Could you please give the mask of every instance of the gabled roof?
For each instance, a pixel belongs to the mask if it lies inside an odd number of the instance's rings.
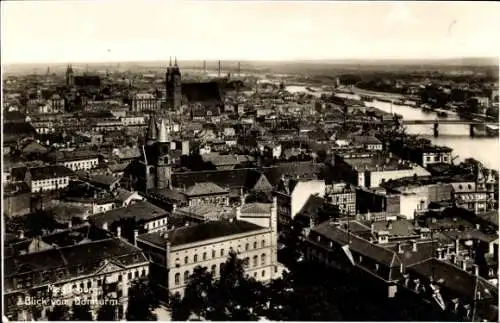
[[[241,208],[241,213],[244,214],[264,214],[267,216],[269,215],[271,210],[272,204],[264,203],[260,203],[254,202],[256,203],[250,203],[244,204]]]
[[[59,165],[47,165],[49,166],[36,167],[29,170],[30,171],[32,180],[41,180],[57,178],[71,176],[75,173],[65,166]]]
[[[186,195],[189,196],[210,195],[211,194],[224,194],[228,193],[228,190],[221,187],[214,183],[210,182],[205,182],[203,183],[196,183],[192,186],[188,188],[185,192]]]
[[[54,283],[71,278],[95,273],[107,260],[122,266],[127,266],[147,262],[146,258],[140,249],[118,238],[112,238],[89,243],[79,244],[63,248],[51,249],[36,253],[15,256],[5,259],[5,276],[10,277],[26,273],[32,273],[32,286],[37,286]],[[16,288],[10,279],[5,280],[5,289],[8,291]]]
[[[479,276],[469,273],[454,265],[434,258],[432,258],[408,267],[407,270],[415,273],[422,277],[433,277],[434,281],[454,293],[469,300],[474,300],[476,292],[480,292],[482,296],[498,300],[498,289],[492,285],[485,279]]]

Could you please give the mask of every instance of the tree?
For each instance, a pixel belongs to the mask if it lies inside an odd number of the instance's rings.
[[[178,294],[170,298],[170,305],[173,320],[186,320],[195,315],[199,319],[219,321],[224,320],[238,321],[255,320],[262,314],[265,307],[265,290],[262,284],[251,278],[245,277],[244,265],[243,261],[237,257],[236,253],[231,252],[227,261],[221,265],[221,274],[219,279],[215,280],[212,274],[208,272],[206,268],[196,268],[190,278],[182,299]]]
[[[157,320],[157,316],[152,312],[159,306],[159,302],[148,280],[146,279],[143,279],[134,281],[129,289],[129,293],[128,306],[126,316],[127,321],[153,321]]]
[[[108,304],[103,304],[99,309],[97,315],[97,320],[100,321],[114,321],[116,318],[116,306],[115,306]]]
[[[71,320],[78,321],[92,321],[92,316],[90,310],[90,306],[88,305],[77,305],[73,304],[72,309],[72,310]]]
[[[53,309],[48,311],[47,316],[48,321],[62,321],[67,320],[69,319],[68,315],[69,309],[67,306],[60,305],[56,305]]]

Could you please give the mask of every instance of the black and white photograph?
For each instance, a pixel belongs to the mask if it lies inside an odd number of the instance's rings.
[[[498,322],[499,232],[499,105],[500,3],[493,1],[412,1],[102,0],[17,1],[1,1],[2,267],[2,321],[289,321]]]

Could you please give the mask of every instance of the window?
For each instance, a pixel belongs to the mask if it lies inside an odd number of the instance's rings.
[[[184,284],[187,284],[189,279],[189,271],[185,271],[184,274]]]
[[[120,281],[121,283],[122,279],[122,275],[119,275],[118,277],[118,281]]]
[[[253,247],[255,249],[257,249],[257,242],[254,242]]]
[[[92,283],[93,282],[89,281],[87,283],[87,288],[90,289],[91,289],[92,285]]]
[[[197,262],[198,261],[198,257],[196,253],[194,256],[194,262]]]
[[[177,287],[180,283],[180,273],[176,273],[175,276],[175,284]]]
[[[216,251],[214,250],[212,250],[212,258],[215,258],[216,256]]]
[[[207,258],[207,253],[205,252],[203,252],[202,258],[204,262]]]
[[[146,270],[144,269],[142,269],[141,273],[141,277],[145,277],[146,275]]]
[[[130,271],[127,276],[129,281],[130,280],[132,279],[132,274]]]
[[[244,268],[248,268],[249,266],[250,259],[247,257],[243,260],[243,264]]]
[[[248,251],[249,249],[249,243],[246,243],[245,246],[245,250]]]
[[[212,265],[211,268],[211,272],[215,277],[216,273],[216,265]]]
[[[261,248],[264,248],[265,246],[265,240],[262,240],[261,243]]]
[[[221,249],[220,254],[221,257],[224,256],[224,249]]]
[[[263,254],[261,256],[261,265],[265,265],[266,263],[266,256],[267,255]]]
[[[262,277],[266,276],[265,275],[265,270],[263,270],[261,274]]]
[[[257,272],[254,272],[253,275],[256,279],[257,276]]]
[[[136,270],[134,274],[134,277],[137,278],[139,277],[139,271]]]
[[[188,262],[188,258],[187,255],[184,259],[184,263],[187,264],[188,264],[189,260]]]
[[[253,257],[253,265],[254,267],[258,266],[258,256],[256,255],[254,256]]]

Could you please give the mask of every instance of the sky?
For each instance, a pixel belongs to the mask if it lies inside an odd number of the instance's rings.
[[[375,2],[352,1],[344,2],[322,1],[235,1],[139,0],[87,0],[83,1],[1,1],[2,47],[2,63],[51,63],[167,60],[171,56],[177,56],[181,60],[256,60],[357,59],[498,57],[500,53],[500,5],[496,2]]]

